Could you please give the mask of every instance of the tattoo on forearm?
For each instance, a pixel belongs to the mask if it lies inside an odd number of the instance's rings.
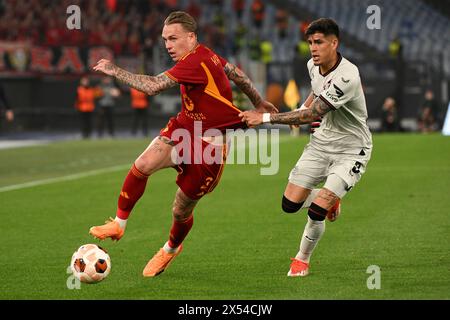
[[[271,123],[277,124],[281,124],[298,125],[311,123],[331,110],[330,106],[323,101],[318,97],[313,100],[311,105],[308,109],[304,110],[297,110],[285,113],[271,114]]]
[[[248,97],[255,107],[262,101],[262,98],[257,90],[251,81],[245,73],[233,64],[227,63],[224,70],[228,78],[234,82]]]
[[[162,91],[179,84],[173,80],[163,73],[156,76],[140,75],[131,73],[116,66],[110,66],[117,68],[115,72],[115,77],[119,80],[132,87],[136,89],[144,92],[151,96],[159,93]]]

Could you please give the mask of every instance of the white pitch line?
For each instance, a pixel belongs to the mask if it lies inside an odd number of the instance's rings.
[[[0,140],[0,150],[7,149],[19,148],[24,147],[34,146],[48,144],[51,142],[48,140],[20,140],[16,141],[14,140],[10,141],[6,141]]]
[[[32,181],[20,184],[11,185],[3,187],[0,187],[0,193],[10,191],[23,189],[31,187],[45,185],[53,183],[68,181],[76,180],[82,178],[101,174],[111,172],[117,171],[130,168],[132,164],[122,164],[124,165],[119,165],[101,169],[88,171],[70,175],[52,178]],[[247,148],[246,144],[243,146],[239,146],[235,149],[239,150]],[[290,139],[281,139],[280,143],[284,143]],[[252,147],[248,149],[253,149]]]
[[[129,168],[131,167],[131,164],[124,165],[119,165],[105,168],[101,169],[84,172],[75,174],[52,178],[32,181],[30,182],[0,187],[0,193],[15,190],[23,189],[31,187],[44,185],[53,183],[60,182],[75,180],[86,177],[91,176],[97,175],[105,173],[117,171]]]

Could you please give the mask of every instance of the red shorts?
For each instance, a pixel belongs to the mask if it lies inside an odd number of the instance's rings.
[[[178,171],[176,182],[182,191],[191,199],[197,200],[206,194],[212,192],[219,182],[224,168],[228,149],[226,144],[214,145],[204,141],[197,137],[197,147],[194,151],[194,142],[184,146],[190,148],[190,153],[185,160],[173,167]],[[160,131],[160,136],[168,137],[176,148],[181,146],[182,142],[178,140],[178,135],[173,136],[173,132],[177,129],[185,129],[179,125],[176,118],[171,118],[165,128]],[[210,148],[205,151],[210,150],[212,155],[216,160],[214,163],[202,161],[205,148]],[[195,138],[192,132],[190,132],[192,142]],[[178,153],[183,155],[184,150]],[[201,144],[201,150],[199,147]]]

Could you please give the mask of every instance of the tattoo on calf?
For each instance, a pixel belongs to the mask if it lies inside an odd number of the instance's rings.
[[[339,198],[337,196],[335,193],[327,189],[324,188],[319,192],[318,197],[326,202],[331,206],[333,206]]]

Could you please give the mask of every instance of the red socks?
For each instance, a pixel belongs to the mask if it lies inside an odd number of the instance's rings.
[[[125,179],[118,201],[118,206],[116,216],[121,219],[127,220],[134,206],[143,194],[145,190],[146,184],[148,179],[148,175],[146,175],[136,168],[134,163],[131,169]],[[173,223],[170,232],[168,244],[171,248],[177,248],[183,241],[192,227],[193,223],[193,215],[191,214],[188,218],[182,221],[173,220]]]
[[[133,163],[133,165],[125,179],[120,195],[118,200],[117,217],[124,220],[128,219],[129,216],[134,206],[143,194],[145,190],[146,184],[148,179],[148,175],[143,174]]]
[[[173,220],[173,222],[172,227],[170,231],[170,235],[168,244],[171,248],[175,248],[179,246],[183,241],[189,232],[192,227],[193,223],[193,214],[192,214],[185,220],[181,221]]]

